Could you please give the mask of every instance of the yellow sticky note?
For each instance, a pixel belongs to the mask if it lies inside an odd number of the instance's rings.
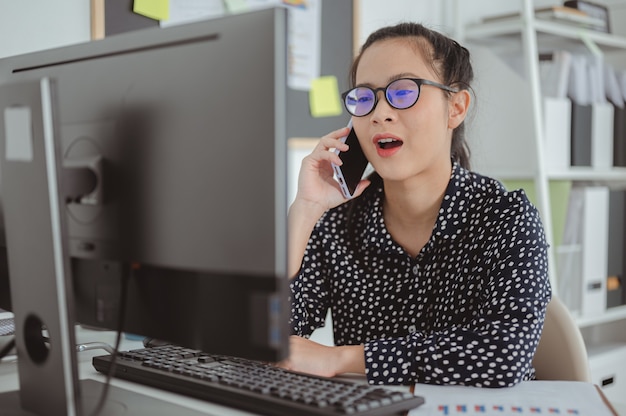
[[[342,110],[341,106],[337,80],[335,76],[323,76],[312,81],[309,96],[309,100],[311,115],[314,117],[324,117],[337,116],[341,114]]]
[[[169,0],[134,0],[133,5],[133,12],[157,20],[169,20]]]

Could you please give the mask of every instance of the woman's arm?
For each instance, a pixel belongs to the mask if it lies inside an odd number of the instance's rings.
[[[348,146],[339,140],[349,132],[348,128],[342,128],[322,137],[312,152],[303,159],[298,179],[298,190],[294,201],[289,209],[288,228],[289,249],[288,258],[288,274],[290,278],[294,278],[300,267],[310,234],[315,224],[326,210],[337,206],[346,201],[337,183],[333,178],[333,171],[331,163],[342,164],[340,157],[330,150],[336,148],[342,151],[347,150]],[[355,196],[360,195],[370,182],[363,180],[358,186]]]

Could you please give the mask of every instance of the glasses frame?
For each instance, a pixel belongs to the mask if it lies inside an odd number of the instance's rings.
[[[409,109],[417,103],[421,94],[421,89],[422,85],[430,85],[449,92],[455,93],[459,92],[459,90],[446,85],[425,79],[417,78],[400,78],[392,81],[384,87],[374,88],[363,86],[354,87],[349,90],[342,93],[341,95],[344,106],[349,114],[355,117],[363,117],[369,115],[376,107],[379,101],[378,94],[379,91],[384,91],[383,95],[388,104],[392,107],[399,110]],[[410,105],[406,107],[398,107],[389,101],[387,94],[388,89],[393,83],[404,80],[409,80],[414,82],[418,88],[418,92],[416,100]],[[356,115],[350,111],[346,102],[346,97],[353,91],[359,88],[368,89],[373,92],[374,98],[374,103],[371,109],[367,113],[360,115]]]

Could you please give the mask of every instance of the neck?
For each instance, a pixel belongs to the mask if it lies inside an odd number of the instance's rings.
[[[391,236],[407,250],[412,256],[416,256],[429,239],[437,219],[443,198],[451,176],[451,164],[443,167],[433,174],[413,178],[403,181],[384,181],[385,194],[384,209],[384,218],[386,226]]]
[[[450,179],[452,166],[450,164],[443,167],[433,174],[428,174],[403,181],[384,181],[385,197],[385,212],[394,218],[407,224],[424,222],[430,222],[430,220],[437,218],[439,209]]]

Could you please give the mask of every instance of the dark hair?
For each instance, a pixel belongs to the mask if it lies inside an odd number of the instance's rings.
[[[361,57],[370,46],[379,41],[397,38],[410,38],[415,39],[415,45],[422,54],[424,58],[429,60],[433,70],[440,78],[442,83],[456,88],[469,90],[473,75],[469,51],[455,41],[420,24],[408,22],[382,28],[372,33],[362,46],[358,55],[353,62],[350,74],[350,83],[353,87],[356,83],[356,74]],[[470,151],[465,138],[465,122],[462,122],[453,132],[451,148],[451,158],[465,168],[470,170]]]

